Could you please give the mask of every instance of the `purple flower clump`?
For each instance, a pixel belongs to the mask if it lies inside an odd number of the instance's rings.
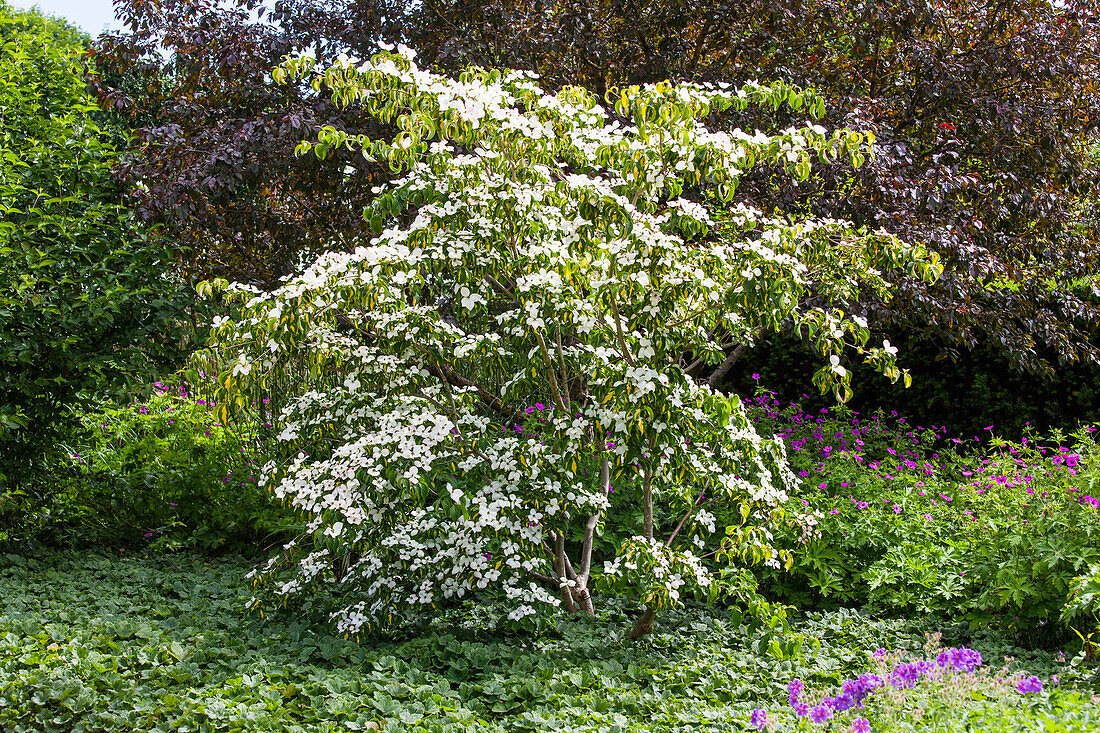
[[[930,662],[926,660],[918,660],[913,662],[903,663],[896,666],[889,676],[890,684],[897,689],[910,689],[916,686],[922,677],[926,675],[934,669],[934,665]]]
[[[937,658],[937,665],[942,668],[950,666],[957,672],[973,672],[976,668],[982,664],[982,657],[980,653],[975,650],[964,647],[958,648],[949,648],[940,653]]]
[[[767,725],[767,715],[765,710],[761,708],[757,708],[752,711],[750,719],[750,725],[758,730],[763,731]]]
[[[1033,675],[1019,681],[1017,688],[1021,694],[1036,693],[1040,693],[1043,688],[1043,682],[1036,676]]]
[[[854,697],[850,692],[843,691],[830,700],[825,701],[834,711],[841,712],[855,706],[856,702]]]
[[[799,696],[804,688],[804,683],[798,679],[794,679],[789,682],[787,690],[789,694],[788,704],[793,707],[798,703]]]
[[[832,717],[833,711],[824,701],[810,710],[809,715],[810,720],[815,724],[822,725]]]

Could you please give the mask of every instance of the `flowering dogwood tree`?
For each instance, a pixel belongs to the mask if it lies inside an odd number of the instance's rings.
[[[687,593],[718,593],[722,584],[703,558],[717,553],[733,562],[779,562],[766,529],[792,480],[781,442],[757,436],[735,396],[726,398],[692,375],[693,363],[719,363],[733,346],[791,318],[826,362],[814,381],[844,397],[849,385],[840,354],[852,350],[893,380],[902,376],[889,343],[870,349],[865,322],[834,307],[866,288],[890,292],[882,273],[899,268],[929,278],[937,274],[936,258],[880,232],[862,232],[839,220],[803,220],[730,204],[740,173],[755,165],[774,165],[805,178],[814,158],[863,160],[871,142],[858,132],[828,132],[810,123],[774,134],[711,131],[705,121],[718,111],[758,104],[822,111],[815,95],[781,84],[742,87],[658,84],[609,94],[611,110],[579,87],[548,96],[528,73],[472,70],[453,80],[418,68],[404,49],[380,53],[362,65],[347,59],[317,74],[313,83],[344,105],[354,102],[399,131],[389,140],[370,139],[327,128],[300,149],[320,154],[347,145],[396,172],[366,213],[378,236],[353,252],[328,253],[271,294],[240,288],[240,317],[215,324],[213,354],[222,360],[221,403],[242,405],[259,399],[293,369],[310,373],[309,386],[285,395],[277,429],[290,457],[267,466],[270,489],[308,517],[308,539],[291,544],[254,573],[256,585],[277,598],[318,590],[341,599],[333,618],[349,634],[449,600],[491,591],[511,599],[517,619],[546,604],[591,614],[597,575],[645,607],[631,635],[647,633],[657,612]],[[637,532],[601,563],[592,550],[616,490],[638,516]],[[300,58],[275,69],[276,79],[313,73],[313,60]]]

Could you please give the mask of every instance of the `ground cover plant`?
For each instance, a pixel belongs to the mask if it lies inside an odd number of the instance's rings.
[[[383,731],[418,733],[474,731],[752,731],[753,710],[766,709],[771,731],[796,719],[787,708],[789,682],[799,679],[807,688],[802,698],[840,692],[845,680],[876,671],[876,649],[909,658],[924,657],[930,627],[920,620],[879,620],[849,611],[804,615],[787,628],[745,624],[739,612],[695,607],[663,614],[652,635],[639,642],[626,639],[625,609],[610,602],[600,611],[619,622],[555,615],[524,627],[507,621],[509,606],[454,605],[411,634],[355,642],[318,627],[302,614],[246,614],[248,561],[183,553],[152,557],[85,553],[0,557],[0,728],[15,733],[169,731]],[[1003,678],[1014,684],[1035,677],[1044,685],[1042,693],[1012,693],[1010,709],[997,697],[967,701],[968,718],[942,719],[937,730],[966,732],[981,717],[1007,712],[1005,730],[1086,731],[1100,712],[1093,698],[1094,672],[1050,653],[1018,650],[985,636],[968,641],[989,667],[1010,666]],[[949,696],[917,688],[906,691],[928,702],[950,702]],[[944,647],[962,645],[944,638]]]
[[[790,461],[803,482],[787,501],[788,521],[776,543],[792,551],[795,560],[789,573],[765,571],[774,591],[790,602],[860,605],[892,613],[932,613],[946,619],[965,620],[973,626],[992,625],[1033,643],[1055,643],[1073,635],[1069,621],[1059,622],[1072,590],[1100,559],[1100,501],[1096,497],[1097,448],[1092,427],[1084,427],[1071,435],[1025,436],[1018,443],[997,438],[992,425],[980,436],[950,437],[943,427],[909,425],[903,417],[880,414],[867,416],[841,409],[806,414],[794,404],[782,406],[767,392],[754,401],[759,426],[788,440]],[[1094,631],[1086,613],[1080,617],[1085,634]]]
[[[1085,730],[1096,723],[1095,710],[1089,703],[1091,695],[1077,691],[1057,696],[1056,702],[1044,696],[1046,685],[1038,676],[1011,670],[1007,663],[995,672],[984,666],[981,652],[967,647],[940,648],[938,634],[930,634],[922,656],[878,648],[871,656],[870,669],[837,685],[813,689],[796,677],[788,683],[786,706],[770,718],[765,708],[754,709],[749,723],[758,730],[843,730],[858,733],[880,731],[986,729],[1002,731],[1033,729],[1052,731]],[[1052,676],[1046,684],[1059,684],[1058,676]]]

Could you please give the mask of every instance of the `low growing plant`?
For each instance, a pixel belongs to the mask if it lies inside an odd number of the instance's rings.
[[[596,733],[646,731],[657,733],[726,733],[743,730],[754,708],[767,708],[770,719],[785,714],[786,683],[795,677],[834,695],[843,681],[867,672],[870,650],[882,647],[922,656],[929,618],[879,619],[847,610],[795,618],[787,636],[805,639],[801,655],[771,655],[769,634],[721,608],[671,608],[644,640],[626,639],[631,608],[613,599],[601,605],[600,617],[540,614],[537,629],[497,623],[511,612],[510,604],[470,603],[444,608],[411,634],[354,641],[308,622],[302,613],[246,614],[248,561],[228,555],[217,558],[186,552],[142,557],[132,553],[35,553],[24,556],[0,555],[0,729],[8,733],[174,733],[178,731],[238,731],[242,733],[290,733],[294,731],[382,731],[389,733]],[[1053,654],[1015,649],[992,637],[981,637],[968,644],[988,660],[1015,657],[1010,673],[1044,680],[1043,694],[1007,694],[1008,715],[1039,720],[1068,711],[1063,730],[1083,730],[1071,722],[1100,712],[1088,695],[1095,671],[1065,665]]]
[[[929,613],[966,620],[975,627],[991,624],[1040,644],[1062,639],[1066,630],[1057,624],[1074,580],[1100,559],[1100,502],[1092,495],[1098,463],[1097,446],[1088,427],[1067,438],[1055,433],[1047,442],[1028,435],[1019,444],[987,437],[985,449],[960,453],[943,430],[909,426],[903,419],[835,412],[806,416],[794,407],[783,411],[766,395],[757,405],[760,415],[789,444],[791,461],[802,482],[787,502],[788,522],[777,536],[777,544],[795,555],[790,573],[766,571],[770,589],[790,602],[865,604],[882,611]]]
[[[953,731],[990,730],[1001,732],[1030,730],[1059,731],[1091,731],[1093,701],[1074,689],[1063,695],[1049,689],[1059,683],[1056,676],[1045,681],[1035,675],[1011,670],[1007,664],[994,672],[983,664],[982,654],[968,647],[940,649],[938,634],[931,634],[922,658],[880,648],[871,654],[870,669],[833,687],[810,687],[796,677],[787,684],[787,706],[777,709],[756,708],[749,717],[749,727],[758,730],[827,730],[866,733],[885,731]]]

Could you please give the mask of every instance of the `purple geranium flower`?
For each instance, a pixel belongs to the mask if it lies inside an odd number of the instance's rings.
[[[833,713],[832,709],[824,702],[817,705],[810,711],[809,716],[810,720],[815,724],[822,725],[832,717]]]
[[[976,667],[982,665],[982,657],[980,653],[972,649],[962,647],[960,648],[949,648],[940,653],[937,658],[937,665],[945,668],[950,665],[955,671],[969,673],[974,671]]]
[[[1040,693],[1043,688],[1043,682],[1036,676],[1033,675],[1019,681],[1017,688],[1021,694],[1036,693]]]

